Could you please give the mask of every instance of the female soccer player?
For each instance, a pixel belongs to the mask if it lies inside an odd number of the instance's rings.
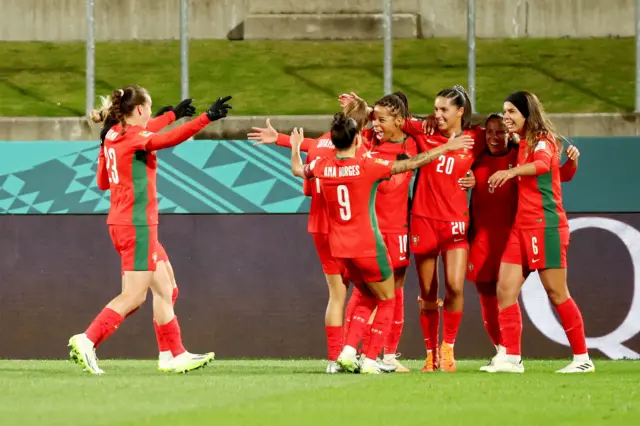
[[[504,105],[504,117],[510,132],[518,134],[521,138],[518,154],[518,167],[496,172],[487,180],[490,186],[498,190],[513,178],[518,177],[518,204],[515,222],[501,261],[497,291],[499,309],[499,324],[506,351],[497,355],[486,371],[522,373],[524,369],[521,357],[522,318],[518,302],[519,292],[529,271],[538,270],[543,285],[551,302],[556,309],[574,354],[573,361],[558,373],[579,373],[595,371],[595,367],[588,354],[581,312],[569,293],[566,276],[567,261],[566,256],[570,236],[567,217],[562,205],[559,164],[562,142],[538,98],[529,92],[522,91],[513,93],[506,98]]]
[[[471,196],[470,210],[471,218],[469,233],[470,245],[467,279],[475,283],[479,294],[484,325],[487,332],[498,353],[505,350],[501,345],[501,336],[498,320],[498,305],[496,290],[500,261],[508,240],[516,214],[517,206],[517,180],[511,180],[499,188],[490,187],[488,180],[497,171],[517,167],[518,144],[519,138],[509,132],[502,113],[489,115],[485,123],[485,129],[487,151],[473,167],[477,180]],[[561,181],[571,180],[577,168],[578,149],[571,145],[567,151],[568,160],[560,169]],[[483,366],[480,370],[484,371],[493,364],[493,359],[487,366]]]
[[[304,180],[303,190],[306,195],[311,197],[311,202],[308,223],[308,232],[312,234],[316,249],[329,289],[329,298],[325,314],[325,331],[327,344],[328,360],[327,373],[338,373],[336,362],[342,348],[343,324],[343,317],[347,294],[347,288],[343,281],[342,272],[338,263],[331,253],[328,240],[329,224],[324,199],[321,194],[321,186],[320,179],[314,179],[310,181]],[[335,148],[331,140],[331,133],[327,132],[317,139],[304,138],[300,150],[308,153],[305,162],[309,163],[319,157],[330,157],[335,155]],[[248,139],[256,141],[255,145],[271,144],[275,143],[280,146],[291,148],[290,136],[278,133],[272,126],[268,118],[265,128],[254,127],[253,132],[248,134]],[[367,106],[364,101],[359,100],[344,106],[344,112],[346,116],[353,119],[358,125],[360,131],[367,122]]]
[[[98,110],[94,110],[91,119],[97,123],[104,123],[100,135],[101,143],[97,172],[97,184],[100,189],[105,191],[109,189],[109,178],[103,151],[104,143],[108,131],[119,123],[113,118],[109,118],[108,114],[111,103],[110,98],[103,98],[103,106]],[[192,104],[192,99],[186,99],[179,103],[176,107],[168,106],[159,109],[153,118],[147,123],[146,130],[153,132],[158,132],[175,121],[185,117],[192,117],[195,113],[195,108]],[[172,304],[175,305],[179,292],[172,266],[163,246],[159,243],[158,248],[156,268],[154,279],[158,284],[166,286],[171,293]],[[158,371],[167,372],[174,370],[171,363],[173,356],[168,345],[165,341],[158,325],[154,318],[154,326],[159,353],[158,360]],[[126,284],[123,270],[122,283],[122,290],[124,291]],[[102,341],[95,341],[93,346],[96,350]],[[155,299],[161,296],[152,289],[152,294]],[[135,308],[127,316],[133,315],[139,308]]]
[[[155,151],[174,146],[188,139],[210,123],[225,117],[230,106],[226,102],[232,98],[219,99],[204,113],[194,120],[164,134],[155,134],[145,129],[151,115],[151,98],[146,90],[134,85],[113,91],[108,117],[119,122],[107,132],[101,153],[105,160],[111,194],[111,205],[107,222],[114,246],[121,256],[125,283],[122,293],[111,301],[94,320],[84,333],[72,336],[69,341],[73,360],[93,374],[104,374],[97,364],[95,352],[95,342],[102,341],[121,324],[125,316],[143,303],[149,288],[153,288],[160,297],[154,298],[154,316],[164,340],[173,354],[172,365],[175,372],[185,372],[204,366],[213,359],[214,354],[196,355],[188,353],[182,344],[179,325],[172,306],[171,294],[164,285],[159,285],[154,279],[158,250],[157,226],[158,222],[157,192],[155,187],[157,163]]]
[[[292,134],[292,171],[294,175],[307,179],[320,178],[322,194],[326,202],[330,224],[329,231],[329,242],[332,254],[347,271],[352,281],[362,286],[363,291],[372,293],[376,298],[363,298],[361,304],[355,308],[345,347],[338,358],[338,364],[347,371],[355,371],[358,366],[355,346],[360,340],[368,319],[376,307],[377,312],[372,328],[371,344],[360,366],[360,372],[366,374],[376,374],[380,372],[376,360],[391,325],[394,303],[394,283],[391,262],[378,226],[374,208],[377,188],[381,180],[388,179],[394,174],[407,172],[430,162],[440,155],[453,150],[473,147],[473,140],[467,136],[453,137],[445,144],[409,159],[395,162],[363,156],[356,156],[361,140],[357,123],[342,113],[337,113],[332,124],[331,138],[336,150],[335,157],[320,158],[304,166],[300,157],[299,148],[304,135],[295,128]]]
[[[434,136],[427,135],[418,139],[421,150],[425,151],[444,144],[453,135],[464,134],[477,141],[473,150],[464,149],[440,155],[437,160],[419,170],[415,185],[411,219],[411,250],[414,254],[420,285],[420,321],[427,353],[423,372],[432,372],[440,367],[446,372],[454,372],[456,368],[454,353],[454,345],[462,316],[464,279],[467,266],[467,232],[469,220],[467,193],[461,190],[459,181],[467,175],[476,159],[484,149],[482,128],[470,129],[471,105],[465,90],[460,85],[439,92],[435,101],[435,115],[438,130]],[[432,284],[438,258],[441,253],[444,261],[446,291],[443,314],[443,342],[437,354],[439,322],[438,288]],[[410,121],[408,127],[418,125],[413,131],[422,132],[421,121]]]

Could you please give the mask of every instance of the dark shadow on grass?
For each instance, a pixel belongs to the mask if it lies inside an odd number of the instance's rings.
[[[533,64],[493,63],[477,64],[478,69],[494,69],[527,68],[543,75],[560,84],[565,85],[587,96],[600,101],[614,108],[629,112],[633,110],[632,106],[623,104],[596,92],[578,83],[556,75],[544,68]],[[319,66],[306,66],[296,67],[284,66],[285,74],[297,79],[312,89],[328,95],[337,97],[340,93],[336,93],[333,88],[325,87],[304,76],[305,71],[318,70]],[[425,78],[429,78],[429,72],[445,69],[467,70],[467,64],[412,64],[403,63],[394,65],[394,70],[425,72]],[[408,94],[428,101],[434,99],[435,93],[425,93],[394,79],[393,85]],[[382,79],[383,69],[379,63],[373,64],[355,64],[358,68],[363,69],[373,76]],[[350,64],[325,66],[324,69],[342,70],[347,71],[355,67]]]
[[[30,98],[34,100],[68,112],[75,116],[83,116],[85,111],[63,105],[59,105],[52,101],[45,99],[36,92],[30,89],[18,85],[3,77],[0,81],[16,91],[25,97]],[[12,72],[28,72],[32,73],[37,72],[64,73],[73,74],[82,77],[86,77],[84,70],[72,69],[73,68],[50,69],[37,69],[37,70],[25,68],[24,69],[16,68],[14,69],[0,69],[0,75]],[[95,79],[95,92],[98,93],[103,92],[110,93],[115,86],[103,80]]]

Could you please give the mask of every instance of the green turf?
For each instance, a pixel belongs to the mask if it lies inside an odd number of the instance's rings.
[[[220,95],[232,94],[235,115],[332,113],[337,109],[335,97],[343,91],[355,90],[371,101],[377,99],[382,93],[382,42],[191,41],[190,46],[191,95],[198,99],[199,108]],[[528,89],[538,94],[551,112],[588,112],[629,111],[633,110],[635,69],[634,38],[621,39],[541,39],[479,40],[477,44],[478,64],[477,80],[479,112],[498,111],[506,94],[515,89]],[[85,52],[83,43],[24,43],[2,42],[0,46],[0,116],[66,116],[83,114],[85,102]],[[97,48],[97,94],[107,94],[114,88],[134,82],[145,86],[152,92],[156,105],[175,103],[180,95],[179,42],[158,42],[98,43]],[[467,85],[466,42],[462,40],[440,39],[400,40],[394,42],[394,88],[408,92],[412,110],[419,112],[431,111],[434,96],[439,90],[457,83]]]
[[[421,374],[419,360],[406,363],[415,371],[408,374],[392,374],[374,377],[354,375],[325,375],[323,361],[216,361],[206,369],[183,375],[167,375],[155,372],[153,361],[101,361],[106,376],[98,377],[82,373],[77,366],[65,361],[6,361],[0,361],[0,424],[27,426],[34,425],[171,425],[320,425],[324,426],[423,425],[427,424],[448,425],[638,425],[640,420],[640,362],[597,361],[595,374],[564,376],[554,374],[566,361],[526,361],[527,372],[523,375],[492,375],[475,371],[484,361],[460,361],[458,373]]]

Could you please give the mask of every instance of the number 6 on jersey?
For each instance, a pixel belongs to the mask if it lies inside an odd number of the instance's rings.
[[[104,147],[104,152],[106,159],[106,166],[109,176],[109,183],[119,184],[119,177],[117,169],[116,157],[115,148],[110,148]]]
[[[347,221],[351,219],[351,209],[348,188],[346,185],[339,185],[337,188],[337,194],[338,202],[341,207],[339,211],[340,211],[340,216],[342,220]]]

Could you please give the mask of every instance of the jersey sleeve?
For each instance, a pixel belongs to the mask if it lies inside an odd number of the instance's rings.
[[[291,148],[290,136],[285,134],[278,133],[276,144],[277,145],[282,147]],[[300,146],[300,151],[304,152],[308,152],[311,147],[317,145],[317,139],[305,138]]]
[[[143,131],[138,134],[142,137],[135,144],[135,148],[140,150],[153,151],[169,148],[177,145],[187,140],[206,127],[211,122],[204,112],[199,117],[169,131],[162,134],[157,134],[147,131]]]
[[[406,119],[404,124],[402,130],[406,133],[414,135],[420,134],[424,134],[422,127],[423,125],[423,121],[414,117],[409,117],[411,118]]]
[[[323,160],[317,158],[312,161],[304,166],[303,171],[305,179],[311,179],[315,177],[319,177],[321,167],[317,165]]]
[[[536,175],[544,174],[549,172],[551,168],[551,162],[554,151],[552,145],[554,143],[547,140],[539,140],[534,149],[533,158],[533,163],[536,169]]]
[[[99,150],[98,163],[96,173],[97,186],[100,190],[105,191],[109,188],[109,184],[108,171],[106,165],[106,159],[104,153],[104,151],[101,146]]]
[[[151,132],[158,132],[167,126],[173,123],[176,119],[175,113],[172,111],[168,111],[168,112],[158,117],[150,119],[147,124],[146,129]]]
[[[560,177],[562,182],[567,182],[572,180],[575,175],[577,171],[577,167],[573,161],[568,161],[560,167]]]
[[[393,165],[392,161],[376,158],[367,157],[364,164],[365,172],[371,179],[375,181],[382,180],[386,180],[391,178],[391,170]]]

